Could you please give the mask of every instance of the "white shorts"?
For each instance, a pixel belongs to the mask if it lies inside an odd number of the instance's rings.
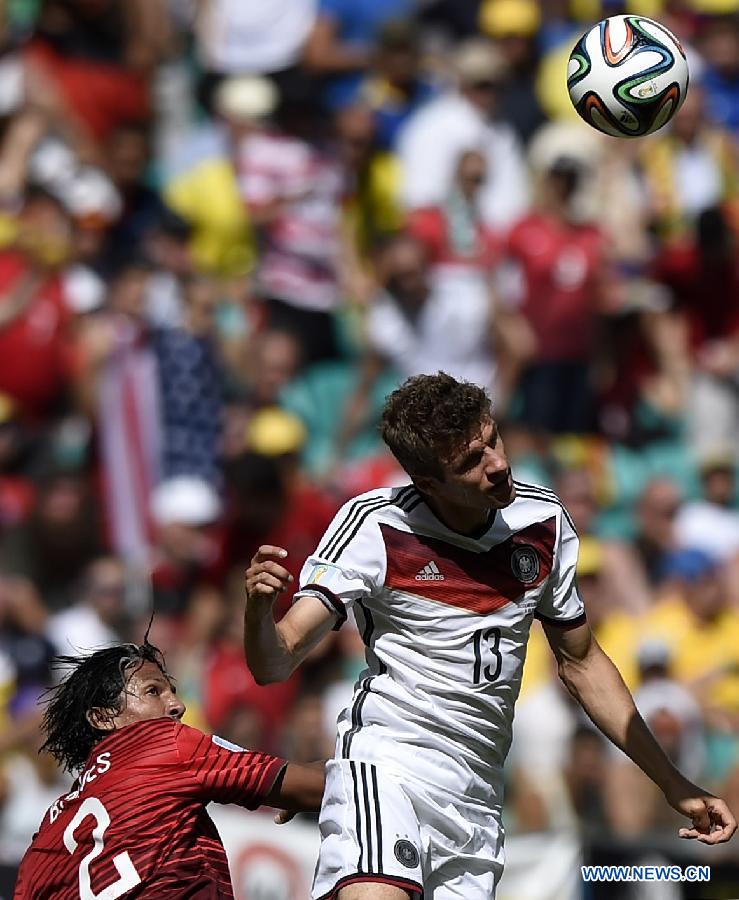
[[[321,845],[312,894],[314,900],[335,900],[341,887],[358,882],[385,883],[403,888],[416,900],[493,900],[504,862],[503,842],[504,836],[498,812],[479,803],[469,804],[425,782],[415,781],[380,764],[356,760],[334,759],[327,762],[326,785],[320,818]]]

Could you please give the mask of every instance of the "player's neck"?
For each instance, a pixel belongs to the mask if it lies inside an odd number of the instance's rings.
[[[490,525],[495,514],[495,509],[474,510],[468,507],[450,503],[424,495],[426,504],[439,521],[449,529],[463,535],[470,536],[486,531]]]

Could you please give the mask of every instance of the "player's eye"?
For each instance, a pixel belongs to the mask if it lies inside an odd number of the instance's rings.
[[[152,686],[147,689],[145,693],[148,695],[157,695],[159,694],[159,690],[156,686]]]
[[[465,458],[460,467],[460,472],[462,473],[470,471],[478,465],[482,458],[482,452],[476,452]]]

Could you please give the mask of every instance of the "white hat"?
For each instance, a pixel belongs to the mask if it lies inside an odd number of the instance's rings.
[[[501,82],[509,73],[509,68],[503,53],[495,44],[485,38],[475,37],[467,40],[457,47],[454,56],[454,67],[461,84],[469,84],[477,82]]]
[[[154,489],[151,499],[151,512],[154,520],[158,525],[181,524],[196,527],[212,523],[219,517],[221,510],[220,500],[214,488],[205,480],[196,476],[183,475],[174,477],[163,482]]]
[[[89,166],[85,166],[78,169],[73,179],[58,190],[62,200],[73,217],[80,219],[94,218],[107,222],[116,221],[122,209],[121,198],[114,184],[102,170]]]
[[[237,122],[249,122],[266,118],[274,112],[278,101],[278,93],[274,84],[265,77],[253,75],[245,75],[225,78],[215,91],[214,102],[215,109],[221,116]]]

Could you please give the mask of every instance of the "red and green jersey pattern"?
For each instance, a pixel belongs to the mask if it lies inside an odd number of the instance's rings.
[[[52,804],[22,862],[14,897],[18,900],[115,900],[120,897],[171,900],[185,896],[200,899],[233,897],[227,859],[219,836],[205,808],[209,802],[232,803],[251,809],[258,807],[270,790],[286,761],[271,756],[241,749],[166,717],[129,725],[97,743],[72,791]]]

